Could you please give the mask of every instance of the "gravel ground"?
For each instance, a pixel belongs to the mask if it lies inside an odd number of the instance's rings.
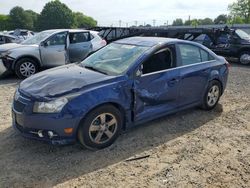
[[[250,67],[244,67],[237,65],[232,66],[227,89],[216,109],[210,112],[206,112],[195,108],[156,120],[133,129],[121,135],[114,145],[106,149],[94,152],[82,149],[79,145],[63,146],[53,146],[25,139],[16,133],[11,126],[11,102],[14,91],[19,81],[13,78],[0,80],[0,187],[106,187],[200,187],[250,187],[250,87]],[[140,160],[126,161],[128,159],[143,156],[149,156]]]

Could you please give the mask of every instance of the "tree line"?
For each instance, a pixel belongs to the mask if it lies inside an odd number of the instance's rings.
[[[13,30],[18,28],[22,29],[26,29],[34,31],[40,31],[49,29],[72,28],[80,28],[93,27],[97,25],[97,21],[91,17],[87,16],[80,12],[73,12],[66,4],[62,3],[58,0],[54,0],[47,3],[43,8],[40,14],[37,13],[31,10],[25,10],[21,7],[17,6],[11,9],[8,15],[0,15],[0,30]]]
[[[19,28],[22,29],[27,29],[35,31],[39,31],[48,29],[63,28],[82,28],[93,27],[97,25],[97,21],[91,17],[87,16],[80,12],[73,12],[66,4],[62,3],[58,0],[54,0],[47,3],[43,8],[40,14],[37,13],[31,10],[25,10],[21,7],[17,6],[11,9],[8,15],[0,15],[0,30],[11,30]],[[216,18],[214,20],[210,18],[200,19],[191,19],[183,21],[180,17],[173,21],[173,26],[184,26],[182,25],[191,26],[205,25],[218,24],[250,24],[250,0],[237,0],[237,2],[233,3],[228,6],[229,11],[230,11],[229,15],[223,14],[220,15]],[[147,26],[152,26],[148,24]]]
[[[184,26],[182,25],[189,26],[205,25],[220,24],[230,24],[228,25],[237,24],[250,24],[250,0],[237,0],[237,2],[233,3],[228,6],[228,10],[230,11],[229,15],[223,14],[220,15],[214,19],[214,20],[210,18],[200,19],[191,19],[184,21],[180,18],[178,18],[175,20],[174,20],[172,25],[175,26]]]

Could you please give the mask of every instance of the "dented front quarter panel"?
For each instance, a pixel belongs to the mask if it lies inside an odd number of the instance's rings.
[[[73,118],[77,117],[82,118],[89,112],[95,108],[101,105],[109,103],[115,104],[115,105],[121,107],[124,112],[130,109],[131,105],[131,101],[132,95],[131,96],[132,81],[128,80],[127,76],[120,76],[110,82],[109,83],[105,83],[87,88],[84,89],[83,93],[71,100],[63,109],[61,113],[64,114],[68,114],[72,116],[72,118]]]

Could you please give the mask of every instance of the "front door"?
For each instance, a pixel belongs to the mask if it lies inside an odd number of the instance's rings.
[[[142,72],[142,75],[138,75],[138,72],[134,84],[134,117],[135,121],[143,120],[166,113],[174,109],[178,106],[179,90],[179,70],[174,67],[176,66],[175,47],[170,45],[168,48],[165,48],[155,53],[144,62],[142,64],[140,68]]]
[[[69,36],[69,42],[70,40],[69,49],[69,58],[70,62],[79,62],[85,59],[92,51],[92,44],[90,40],[91,40],[90,33],[88,32],[77,32],[73,33],[70,33]]]
[[[67,33],[69,32],[63,32],[55,34],[48,39],[40,45],[40,51],[42,62],[44,66],[53,67],[63,65],[65,65],[67,61]]]

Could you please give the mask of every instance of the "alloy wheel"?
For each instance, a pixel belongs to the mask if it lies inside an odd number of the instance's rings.
[[[220,95],[220,91],[219,86],[215,85],[213,85],[210,89],[207,96],[207,104],[211,107],[215,105],[218,101]]]
[[[92,121],[92,122],[89,128],[89,136],[92,142],[96,143],[97,144],[103,144],[107,142],[115,135],[117,128],[117,120],[114,115],[113,115],[109,113],[103,113],[99,115]]]

